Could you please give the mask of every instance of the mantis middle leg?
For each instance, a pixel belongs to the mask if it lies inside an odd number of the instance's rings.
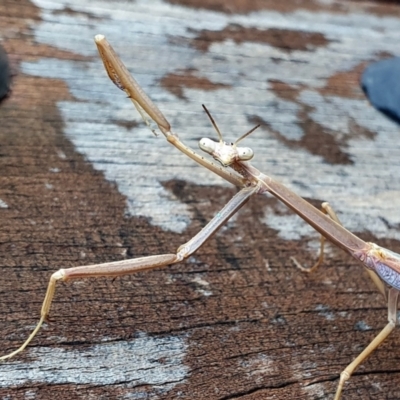
[[[61,269],[52,274],[42,306],[40,320],[33,331],[22,345],[16,350],[4,356],[0,357],[0,360],[5,360],[10,358],[23,351],[26,347],[36,335],[47,318],[49,314],[56,288],[57,281],[65,281],[69,280],[103,276],[116,277],[154,269],[181,262],[195,252],[233,215],[247,202],[250,197],[258,191],[258,186],[251,186],[243,189],[236,194],[214,217],[200,232],[187,242],[179,247],[176,254],[166,254],[156,255],[114,262]]]

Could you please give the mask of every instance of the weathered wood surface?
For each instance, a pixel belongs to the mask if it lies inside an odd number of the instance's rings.
[[[48,278],[58,268],[174,251],[178,246],[197,232],[236,191],[196,165],[159,138],[153,137],[123,95],[108,81],[92,41],[95,34],[104,33],[183,139],[195,148],[199,137],[214,135],[199,105],[205,102],[230,140],[238,137],[258,120],[265,126],[245,141],[256,150],[256,165],[317,205],[329,199],[346,226],[360,236],[400,252],[400,219],[399,128],[371,107],[359,88],[358,79],[366,63],[398,53],[400,7],[390,3],[321,1],[135,1],[5,1],[0,2],[0,38],[10,57],[15,76],[12,95],[0,106],[0,287],[1,353],[12,351],[25,339],[37,321]],[[314,259],[319,237],[274,199],[255,198],[221,232],[186,262],[161,270],[122,278],[89,280],[59,285],[51,320],[24,353],[0,366],[0,397],[4,399],[86,399],[90,398],[155,399],[332,399],[340,371],[361,351],[386,323],[386,304],[357,264],[335,248],[329,248],[325,265],[310,277],[299,272],[288,259],[293,255],[308,265]],[[398,329],[357,371],[345,389],[344,399],[400,399],[400,335]]]

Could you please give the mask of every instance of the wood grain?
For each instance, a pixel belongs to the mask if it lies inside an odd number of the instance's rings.
[[[14,69],[12,93],[0,106],[0,343],[2,355],[20,345],[37,322],[48,279],[56,269],[170,252],[194,235],[234,194],[236,190],[197,166],[144,127],[130,102],[109,82],[92,39],[98,32],[106,35],[145,90],[160,107],[182,139],[194,148],[201,137],[215,135],[201,109],[202,102],[211,110],[227,140],[233,140],[260,121],[264,127],[245,141],[256,150],[256,165],[316,205],[329,200],[346,226],[365,240],[371,240],[400,253],[399,175],[399,127],[373,109],[362,94],[358,80],[368,62],[393,55],[398,48],[400,9],[395,3],[350,1],[191,1],[57,1],[0,1],[0,37]],[[312,264],[319,237],[274,198],[253,198],[227,226],[188,261],[162,270],[115,279],[86,280],[58,286],[50,321],[24,353],[0,366],[0,398],[25,399],[320,399],[333,398],[340,372],[369,342],[387,322],[385,302],[359,266],[336,248],[328,248],[325,265],[310,277],[295,268],[288,257]],[[357,371],[345,388],[344,399],[400,399],[399,334],[397,330]]]

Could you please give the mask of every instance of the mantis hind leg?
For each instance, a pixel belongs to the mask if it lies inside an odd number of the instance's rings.
[[[344,386],[345,382],[349,380],[351,376],[359,365],[382,343],[393,330],[395,328],[397,319],[397,304],[398,300],[399,292],[396,288],[390,288],[388,291],[388,322],[384,328],[381,331],[359,355],[341,372],[340,377],[339,383],[337,389],[334,400],[340,400],[342,391]]]

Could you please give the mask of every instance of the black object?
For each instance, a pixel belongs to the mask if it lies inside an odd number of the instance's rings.
[[[379,61],[369,65],[364,71],[361,80],[361,85],[363,90],[373,106],[392,119],[399,123],[400,123],[400,57],[397,57],[380,61]]]
[[[6,53],[3,47],[0,44],[0,101],[5,97],[7,96],[10,90],[11,82],[11,73],[8,58]]]

